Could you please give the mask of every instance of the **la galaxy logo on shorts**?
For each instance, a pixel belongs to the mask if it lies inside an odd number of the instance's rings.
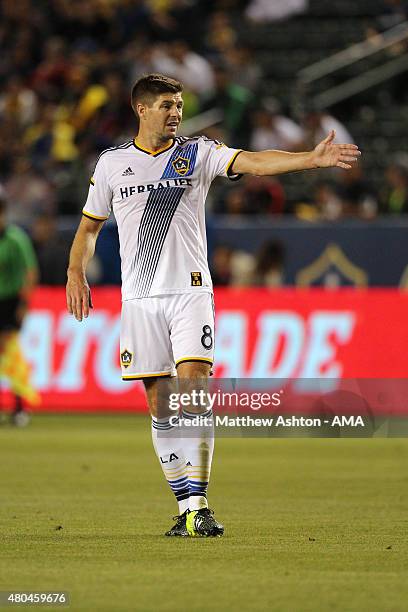
[[[128,368],[131,364],[133,356],[131,352],[126,349],[121,353],[120,358],[121,356],[121,364],[124,368]]]
[[[184,176],[189,170],[190,166],[190,161],[188,158],[184,158],[180,156],[179,155],[172,163],[172,165],[175,171],[179,174]]]

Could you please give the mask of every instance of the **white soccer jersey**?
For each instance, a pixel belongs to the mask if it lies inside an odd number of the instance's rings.
[[[212,284],[208,266],[205,221],[205,200],[212,180],[217,176],[229,176],[229,171],[240,150],[229,148],[219,142],[202,137],[189,138],[177,137],[167,148],[154,152],[144,150],[133,141],[104,151],[99,157],[91,183],[83,214],[95,220],[106,220],[112,210],[116,219],[119,233],[122,279],[122,299],[126,300],[175,293],[212,292]]]

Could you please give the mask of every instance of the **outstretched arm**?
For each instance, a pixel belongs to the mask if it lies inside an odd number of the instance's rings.
[[[356,162],[361,153],[356,145],[352,144],[334,144],[335,132],[333,129],[325,140],[317,145],[313,151],[300,153],[293,153],[281,151],[269,150],[258,152],[253,152],[243,151],[238,155],[231,168],[231,173],[237,174],[268,175],[274,175],[292,172],[319,168],[338,167],[348,170],[352,167],[352,163]]]
[[[78,321],[81,321],[89,315],[89,309],[92,305],[90,290],[86,277],[86,268],[89,261],[93,255],[95,250],[96,240],[103,225],[104,221],[93,220],[83,216],[77,231],[71,248],[69,264],[67,273],[68,279],[66,287],[67,308],[70,314],[73,314]]]

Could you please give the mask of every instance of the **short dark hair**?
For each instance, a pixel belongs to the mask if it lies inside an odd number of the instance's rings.
[[[138,102],[142,102],[148,105],[152,104],[157,96],[166,93],[181,93],[183,90],[183,85],[178,81],[169,77],[159,74],[150,74],[142,76],[134,85],[131,92],[131,104],[137,118],[138,118],[136,107]]]

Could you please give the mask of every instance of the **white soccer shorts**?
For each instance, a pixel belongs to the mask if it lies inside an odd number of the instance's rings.
[[[159,376],[176,375],[176,365],[186,361],[199,361],[212,365],[214,352],[214,308],[213,295],[209,293],[185,293],[142,298],[124,301],[122,305],[120,344],[120,355],[123,380],[131,380]]]

